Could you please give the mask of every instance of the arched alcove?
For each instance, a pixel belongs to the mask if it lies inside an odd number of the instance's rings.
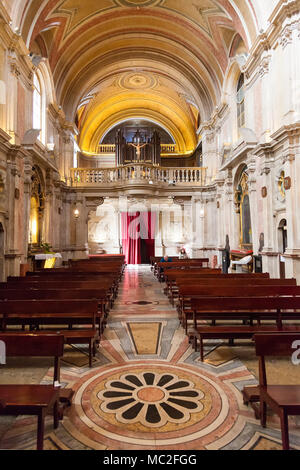
[[[35,166],[33,168],[32,182],[30,202],[29,234],[29,244],[33,246],[39,246],[42,241],[42,223],[44,214],[45,196],[45,188],[44,179],[41,171],[39,167]]]
[[[237,172],[235,180],[235,197],[236,213],[238,214],[238,218],[237,225],[239,233],[239,240],[240,248],[244,250],[252,250],[253,246],[252,234],[251,211],[250,203],[248,182],[249,178],[247,165],[243,164]]]

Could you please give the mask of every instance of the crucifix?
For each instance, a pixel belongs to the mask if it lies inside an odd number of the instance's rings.
[[[139,130],[139,128],[134,135],[132,143],[129,143],[129,145],[133,146],[136,150],[137,162],[140,162],[141,153],[141,149],[147,145],[147,143],[144,143],[144,140]]]
[[[135,148],[136,148],[137,162],[140,162],[141,149],[147,145],[147,143],[143,144],[141,144],[138,142],[137,144],[131,143],[128,144],[132,146]]]

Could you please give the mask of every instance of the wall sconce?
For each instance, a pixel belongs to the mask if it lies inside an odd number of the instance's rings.
[[[74,215],[75,219],[78,219],[80,214],[78,209],[75,209],[74,211]]]
[[[267,189],[268,188],[264,186],[261,191],[262,197],[265,198],[266,198],[268,193]]]
[[[205,213],[204,209],[201,209],[199,213],[200,217],[200,218],[204,218],[205,217]]]

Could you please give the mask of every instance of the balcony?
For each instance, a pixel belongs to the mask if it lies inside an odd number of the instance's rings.
[[[98,146],[97,153],[98,155],[103,154],[114,154],[116,150],[116,148],[115,144],[101,144]],[[176,145],[174,144],[161,144],[161,154],[164,155],[171,155],[176,153],[177,152]]]
[[[71,168],[71,186],[78,188],[94,188],[125,189],[135,187],[153,187],[153,189],[166,189],[175,186],[180,189],[206,186],[207,182],[207,169],[199,167],[187,168],[174,168],[160,167],[147,164],[132,164],[113,168]]]

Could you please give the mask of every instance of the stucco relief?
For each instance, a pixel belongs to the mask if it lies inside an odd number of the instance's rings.
[[[108,205],[98,206],[98,208],[90,213],[88,223],[88,242],[90,253],[99,253],[108,251],[115,252],[114,247],[119,246],[118,227],[118,215],[114,208]]]

